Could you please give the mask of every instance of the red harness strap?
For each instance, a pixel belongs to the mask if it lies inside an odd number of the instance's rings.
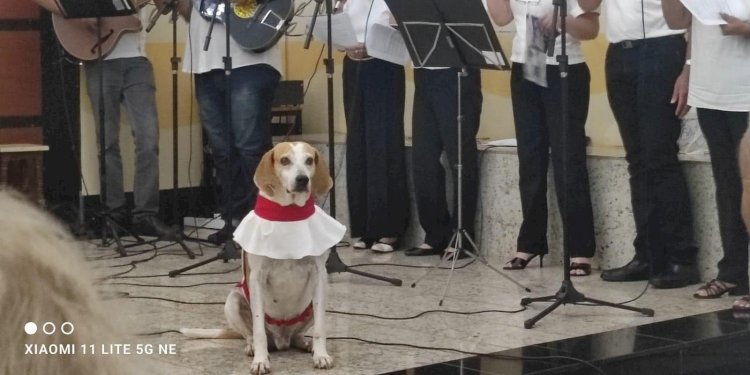
[[[279,326],[291,326],[303,322],[307,320],[312,316],[313,310],[313,306],[312,301],[303,312],[294,317],[287,319],[277,319],[266,314],[265,315],[265,322],[270,325]],[[250,297],[249,288],[246,281],[244,277],[236,286],[241,289],[248,303],[250,302]]]

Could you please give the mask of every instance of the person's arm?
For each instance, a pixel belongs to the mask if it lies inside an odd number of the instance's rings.
[[[690,66],[689,62],[691,54],[691,44],[689,40],[687,47],[686,56],[686,61],[680,74],[675,82],[673,90],[673,94],[671,99],[671,103],[677,103],[675,114],[678,118],[683,118],[690,108],[687,104],[687,99],[689,86]]]
[[[672,29],[685,29],[689,27],[691,23],[692,17],[691,13],[685,7],[680,0],[662,0],[662,9],[667,25]]]
[[[726,25],[721,25],[722,33],[725,35],[730,35],[743,36],[750,39],[750,22],[743,21],[733,16],[726,14],[722,13],[721,16],[727,23]]]
[[[32,0],[43,8],[51,12],[58,14],[62,14],[55,0]]]
[[[599,14],[594,12],[587,12],[577,17],[567,16],[566,21],[567,33],[575,38],[579,40],[591,40],[597,37],[599,30]]]
[[[577,0],[580,7],[586,12],[592,12],[598,9],[602,2],[602,0]]]
[[[493,22],[499,26],[505,26],[513,21],[513,14],[511,9],[510,0],[487,0],[488,10]]]

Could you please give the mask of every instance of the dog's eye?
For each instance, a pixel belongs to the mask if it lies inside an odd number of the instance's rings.
[[[309,157],[305,160],[305,164],[308,165],[313,165],[314,161],[315,160],[311,157]]]
[[[291,164],[291,162],[289,158],[287,157],[283,157],[280,159],[280,163],[282,166],[286,166]]]

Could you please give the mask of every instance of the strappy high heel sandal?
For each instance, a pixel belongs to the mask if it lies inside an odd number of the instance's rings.
[[[532,254],[528,259],[524,259],[519,257],[515,257],[505,264],[509,264],[503,267],[504,270],[521,270],[525,269],[529,262],[536,257],[539,256],[539,264],[541,269],[543,266],[543,260],[544,254],[538,255],[540,254]]]
[[[721,281],[717,279],[713,279],[704,285],[699,288],[693,295],[694,298],[701,299],[711,299],[718,298],[727,293],[731,295],[733,291],[737,288],[737,286],[726,282]],[[703,294],[700,293],[702,290]]]

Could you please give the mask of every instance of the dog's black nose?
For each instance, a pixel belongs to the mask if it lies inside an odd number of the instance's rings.
[[[295,190],[306,190],[309,182],[309,177],[304,175],[298,175],[295,179]]]

